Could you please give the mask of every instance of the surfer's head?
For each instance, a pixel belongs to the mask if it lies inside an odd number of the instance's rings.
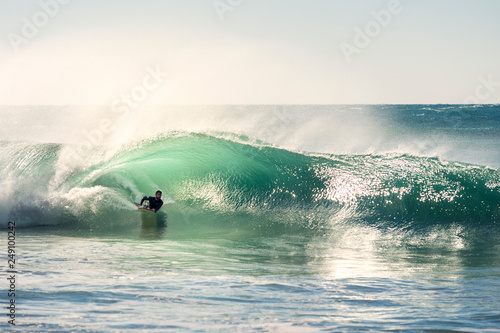
[[[162,195],[162,192],[159,190],[157,190],[155,194],[155,197],[158,199],[160,199]]]

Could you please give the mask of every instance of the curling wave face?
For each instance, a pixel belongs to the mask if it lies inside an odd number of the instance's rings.
[[[176,132],[130,144],[118,151],[110,151],[103,147],[94,148],[79,156],[74,155],[75,147],[67,144],[35,144],[23,142],[7,142],[2,144],[0,164],[2,172],[1,216],[3,220],[16,220],[20,226],[47,225],[77,225],[81,228],[103,226],[125,226],[136,218],[133,201],[159,188],[163,190],[165,202],[164,211],[199,217],[203,220],[246,224],[251,223],[270,224],[309,230],[328,228],[331,223],[354,221],[378,227],[415,228],[432,225],[459,225],[469,227],[477,225],[496,225],[500,219],[500,172],[493,169],[444,161],[434,158],[405,155],[334,155],[303,153],[281,149],[233,135],[213,135]]]

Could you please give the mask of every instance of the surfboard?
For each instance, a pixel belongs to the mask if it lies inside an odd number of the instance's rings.
[[[152,210],[144,208],[138,208],[139,211],[143,212],[156,213],[152,211]]]
[[[145,227],[152,227],[157,226],[157,217],[156,213],[151,210],[147,208],[146,209],[147,205],[141,206],[140,204],[136,203],[135,203],[138,209],[142,214],[141,213],[142,226]]]
[[[156,213],[154,212],[150,209],[149,210],[148,205],[142,205],[142,206],[139,204],[135,202],[134,203],[137,207],[139,211],[143,212]]]

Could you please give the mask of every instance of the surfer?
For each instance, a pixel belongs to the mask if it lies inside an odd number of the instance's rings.
[[[163,205],[163,201],[161,199],[162,193],[159,189],[155,194],[155,197],[149,196],[151,197],[145,196],[143,197],[140,203],[141,207],[145,200],[149,200],[149,204],[150,210],[156,213],[162,206]]]

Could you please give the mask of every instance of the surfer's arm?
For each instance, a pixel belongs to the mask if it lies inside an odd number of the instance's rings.
[[[163,204],[164,203],[160,200],[161,201],[156,201],[156,199],[154,205],[156,206],[153,208],[151,208],[152,211],[156,213],[158,211],[159,211]]]
[[[141,206],[145,200],[148,200],[148,197],[146,196],[144,196],[141,201],[140,204]]]

